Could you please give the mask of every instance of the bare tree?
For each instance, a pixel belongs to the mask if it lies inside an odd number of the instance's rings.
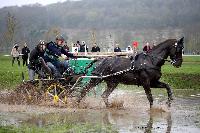
[[[13,13],[12,15],[9,11],[6,17],[6,30],[4,34],[3,35],[3,39],[2,41],[6,44],[3,46],[7,46],[8,49],[14,42],[14,40],[17,28],[17,21]]]
[[[57,35],[61,33],[61,31],[59,27],[51,27],[45,34],[45,40],[47,41],[51,41],[49,40],[55,39],[56,35]]]

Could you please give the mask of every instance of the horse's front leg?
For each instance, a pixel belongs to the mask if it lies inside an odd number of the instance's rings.
[[[150,82],[147,78],[143,77],[145,78],[142,78],[142,85],[144,89],[148,100],[150,104],[150,109],[152,107],[153,103],[153,98],[151,92],[150,86]]]
[[[153,88],[166,88],[168,96],[168,100],[167,103],[170,108],[171,104],[172,99],[173,101],[172,91],[168,84],[158,81],[154,82],[151,86]]]
[[[147,86],[143,85],[143,87],[145,91],[147,98],[150,104],[150,108],[152,108],[153,104],[153,98],[151,92],[150,85]]]
[[[140,81],[144,89],[148,100],[150,104],[150,108],[152,108],[153,104],[153,98],[151,93],[149,75],[145,72],[147,71],[141,71],[140,75],[139,73]]]
[[[109,94],[110,95],[113,91],[116,87],[117,87],[118,83],[109,82],[105,82],[107,83],[107,88],[103,93],[101,96],[103,99],[106,106],[107,107],[111,106],[110,105],[108,101]]]

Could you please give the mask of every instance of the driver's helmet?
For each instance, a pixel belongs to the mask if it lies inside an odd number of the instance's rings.
[[[64,37],[61,35],[57,35],[56,38],[56,42],[58,40],[65,41]]]

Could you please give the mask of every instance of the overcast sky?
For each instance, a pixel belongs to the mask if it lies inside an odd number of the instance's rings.
[[[54,3],[59,2],[63,2],[67,0],[1,0],[0,4],[0,8],[7,6],[13,6],[18,5],[18,6],[30,4],[39,3],[43,5],[51,4]],[[78,1],[76,0],[70,0],[73,1]]]

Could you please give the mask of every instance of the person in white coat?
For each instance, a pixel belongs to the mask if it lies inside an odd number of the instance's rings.
[[[20,56],[19,48],[18,44],[15,44],[12,49],[11,52],[11,56],[13,57],[12,62],[12,67],[14,65],[15,59],[17,60],[18,64],[19,67],[20,65],[19,55]]]

